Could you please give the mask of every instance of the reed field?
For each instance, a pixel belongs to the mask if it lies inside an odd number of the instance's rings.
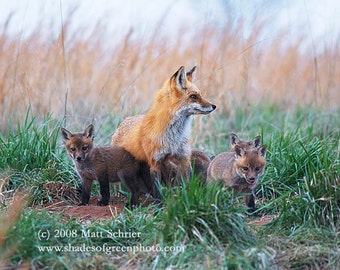
[[[269,40],[262,37],[268,21],[255,20],[250,33],[241,19],[228,21],[222,27],[212,23],[196,26],[195,31],[180,29],[176,40],[170,40],[156,29],[147,37],[135,29],[128,29],[120,41],[112,37],[112,44],[103,41],[104,31],[101,24],[89,35],[82,35],[83,29],[71,30],[72,18],[71,14],[64,22],[59,35],[42,35],[38,28],[29,35],[11,35],[7,29],[12,17],[0,28],[0,269],[176,269],[340,269],[340,191],[339,186],[340,164],[340,34],[334,39],[316,40],[307,34],[292,38],[286,28]],[[267,145],[267,166],[257,189],[256,200],[258,218],[249,216],[242,202],[234,194],[218,184],[210,186],[202,185],[196,176],[184,180],[180,188],[162,188],[164,209],[156,214],[152,205],[112,214],[112,218],[104,220],[95,219],[84,222],[75,217],[51,211],[44,205],[62,202],[74,206],[70,197],[56,195],[46,188],[47,183],[58,183],[76,190],[80,181],[61,141],[59,128],[64,127],[72,131],[82,131],[91,121],[96,125],[96,144],[109,144],[112,133],[125,117],[147,111],[157,90],[182,64],[189,70],[194,64],[198,66],[195,83],[209,100],[218,106],[209,116],[195,116],[192,133],[192,145],[213,156],[230,148],[228,133],[235,132],[241,138],[250,140],[257,135],[262,135],[262,143]],[[140,232],[137,237],[112,237],[111,232]],[[98,187],[94,187],[93,194],[98,194]],[[100,234],[92,237],[88,232]],[[267,218],[270,222],[260,223]]]
[[[182,64],[188,68],[197,65],[196,83],[208,97],[216,103],[219,114],[233,115],[236,108],[262,103],[273,104],[288,110],[298,106],[331,109],[338,108],[340,97],[339,89],[340,69],[338,62],[339,56],[339,37],[328,42],[315,40],[313,45],[309,36],[304,36],[293,38],[285,30],[265,40],[262,36],[267,22],[255,21],[251,33],[245,38],[247,30],[241,20],[228,22],[223,28],[210,23],[192,31],[181,29],[176,40],[169,40],[155,29],[154,34],[146,38],[135,29],[127,29],[126,34],[119,43],[113,36],[112,47],[103,42],[102,29],[98,26],[89,37],[83,37],[81,30],[70,32],[72,16],[64,24],[59,36],[41,36],[38,28],[29,35],[9,36],[6,30],[6,24],[2,26],[0,39],[1,53],[0,57],[1,63],[0,78],[1,130],[6,130],[9,119],[23,119],[29,106],[33,115],[44,115],[50,112],[56,117],[65,116],[71,120],[90,121],[94,118],[125,116],[146,111],[150,106],[153,94]]]

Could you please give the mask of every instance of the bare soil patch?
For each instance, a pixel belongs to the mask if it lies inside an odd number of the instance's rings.
[[[46,209],[50,213],[61,213],[67,218],[75,218],[82,222],[100,220],[105,220],[114,218],[118,216],[126,210],[125,206],[127,202],[127,198],[120,194],[114,194],[116,195],[111,195],[109,203],[107,206],[98,206],[97,203],[100,200],[100,196],[95,196],[90,198],[89,205],[83,206],[79,206],[76,204],[69,204],[62,200],[52,203],[43,204],[42,208]],[[145,196],[141,196],[139,201],[143,206],[147,206],[152,203],[152,199]]]

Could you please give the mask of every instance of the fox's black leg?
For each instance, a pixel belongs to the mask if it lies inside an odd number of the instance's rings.
[[[147,192],[151,194],[152,196],[153,188],[153,178],[152,178],[150,173],[150,169],[147,163],[145,162],[140,162],[140,173],[145,186],[146,186],[147,190]]]
[[[127,202],[125,206],[126,207],[130,209],[132,209],[134,207],[138,206],[139,192],[135,191],[137,190],[132,190],[131,193],[131,197],[130,202]]]
[[[86,180],[88,181],[83,181],[82,186],[82,199],[80,204],[78,204],[79,206],[84,205],[88,205],[91,192],[92,184],[93,181],[91,180]]]
[[[162,208],[161,197],[161,191],[160,193],[161,185],[160,178],[159,178],[161,174],[156,172],[153,172],[151,171],[152,193],[152,195],[154,200],[154,204],[156,205],[158,209],[160,209]]]
[[[161,206],[161,195],[159,189],[161,186],[160,181],[161,177],[161,173],[160,170],[156,171],[152,171],[146,162],[140,162],[140,171],[142,178],[143,182],[147,189],[147,192],[151,194],[154,200],[154,204]]]
[[[138,186],[138,181],[142,181],[142,179],[138,178],[136,177],[138,176],[132,176],[134,177],[129,177],[125,178],[123,182],[124,182],[126,186],[129,190],[131,194],[131,196],[130,201],[126,203],[125,207],[129,209],[131,209],[136,206],[138,205],[138,201],[140,193],[139,188],[140,190],[139,184]]]
[[[110,196],[109,183],[107,179],[100,179],[99,182],[100,188],[100,192],[102,197],[100,201],[98,201],[98,205],[103,206],[104,206],[108,205]]]
[[[249,195],[247,195],[246,198],[246,204],[248,207],[248,213],[253,215],[256,209],[255,206],[255,198],[253,194]]]

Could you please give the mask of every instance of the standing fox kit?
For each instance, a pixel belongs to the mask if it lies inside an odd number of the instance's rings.
[[[185,177],[189,176],[191,172],[191,148],[189,142],[192,116],[198,114],[208,114],[215,110],[216,106],[202,97],[201,92],[196,85],[192,84],[192,76],[197,67],[195,67],[186,73],[182,65],[170,79],[166,81],[161,89],[156,94],[151,107],[145,115],[141,115],[130,117],[123,121],[114,134],[112,138],[112,144],[117,145],[122,147],[132,154],[137,160],[144,161],[149,165],[152,175],[160,179],[168,178],[166,168],[170,165],[170,172],[172,164],[176,164],[177,173]]]
[[[254,201],[255,192],[260,176],[264,170],[266,162],[265,158],[266,152],[266,146],[245,149],[241,145],[235,144],[234,146],[234,152],[224,152],[217,155],[210,164],[208,170],[208,181],[221,181],[226,186],[234,190],[238,193],[251,193],[245,196],[245,201],[251,212],[255,212],[255,199]]]
[[[66,148],[76,167],[78,173],[82,181],[82,199],[80,205],[87,205],[89,201],[91,191],[92,183],[96,179],[99,183],[102,197],[97,205],[107,205],[110,197],[109,182],[123,182],[132,193],[130,206],[137,205],[139,196],[142,192],[147,193],[152,190],[148,166],[139,162],[129,153],[122,148],[117,146],[110,146],[94,147],[94,127],[92,124],[87,127],[83,133],[72,133],[62,127],[61,134]]]

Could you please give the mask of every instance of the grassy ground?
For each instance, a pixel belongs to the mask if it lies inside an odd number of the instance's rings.
[[[236,131],[243,138],[252,138],[259,134],[263,136],[263,143],[268,144],[267,167],[257,191],[257,205],[261,214],[275,217],[267,226],[254,225],[254,219],[246,215],[243,205],[238,203],[230,192],[218,185],[210,187],[202,186],[196,178],[183,183],[183,187],[172,190],[164,190],[164,211],[154,215],[150,207],[128,211],[111,220],[82,223],[74,219],[46,211],[38,206],[49,200],[54,200],[43,187],[47,181],[61,181],[75,188],[79,181],[59,139],[61,121],[48,115],[42,119],[28,115],[23,123],[19,122],[10,128],[8,135],[0,137],[1,147],[1,210],[0,244],[1,266],[22,266],[75,269],[85,268],[94,269],[109,267],[152,268],[185,268],[214,269],[218,268],[241,269],[338,269],[340,259],[339,218],[340,214],[339,167],[339,119],[340,112],[311,109],[297,109],[288,113],[276,106],[250,107],[247,113],[237,112],[233,118],[219,113],[210,124],[215,130],[197,141],[195,145],[214,155],[229,148],[229,142],[226,136],[229,131]],[[125,237],[114,237],[113,233],[118,231],[136,233]],[[100,131],[97,135],[98,140],[106,140],[110,135]],[[202,127],[211,119],[202,118]]]

